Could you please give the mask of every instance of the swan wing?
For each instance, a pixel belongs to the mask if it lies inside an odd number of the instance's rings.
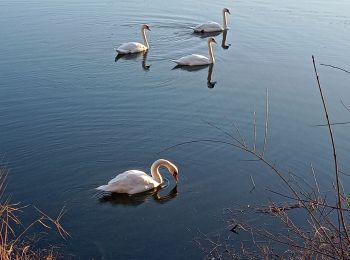
[[[205,23],[198,25],[197,26],[192,28],[195,32],[212,32],[223,31],[224,29],[219,23],[213,22],[208,22],[206,23]]]
[[[130,170],[116,176],[116,177],[109,181],[107,185],[98,186],[97,190],[121,193],[134,194],[146,191],[154,188],[160,185],[159,183],[155,181],[152,177],[141,171],[137,170]]]
[[[210,59],[208,57],[201,55],[196,54],[192,54],[183,57],[177,60],[173,60],[176,64],[181,65],[193,66],[198,65],[206,65],[211,63]]]
[[[116,49],[117,52],[121,54],[125,54],[141,52],[147,50],[147,47],[144,45],[140,43],[136,42],[128,42],[123,44]]]

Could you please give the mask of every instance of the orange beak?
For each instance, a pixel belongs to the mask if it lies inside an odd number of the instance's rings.
[[[173,175],[176,182],[178,182],[179,181],[178,172],[175,172]]]

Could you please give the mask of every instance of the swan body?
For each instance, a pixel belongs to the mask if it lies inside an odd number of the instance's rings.
[[[128,54],[141,52],[145,51],[149,49],[149,46],[145,31],[148,30],[150,31],[150,29],[148,25],[143,25],[141,28],[141,32],[144,42],[144,44],[136,42],[128,42],[123,44],[116,49],[116,50],[118,53],[119,54]]]
[[[208,23],[204,23],[192,28],[195,32],[214,32],[223,31],[224,29],[219,23],[215,22],[206,22]]]
[[[214,64],[215,62],[215,60],[212,49],[212,43],[216,43],[215,39],[212,37],[211,36],[208,40],[208,49],[209,57],[204,56],[202,55],[194,54],[188,55],[176,60],[171,60],[174,62],[178,65],[183,66],[198,66],[203,65]]]
[[[163,179],[158,169],[162,166],[166,167],[173,176],[177,183],[178,179],[178,169],[174,164],[167,160],[159,159],[152,164],[151,169],[151,176],[142,171],[138,170],[129,170],[122,173],[118,175],[107,183],[107,185],[103,185],[96,188],[98,190],[110,192],[131,194],[130,195],[139,193],[153,189],[159,187],[163,183]]]
[[[229,9],[225,8],[224,8],[222,12],[223,12],[223,26],[216,22],[209,22],[198,25],[195,27],[191,27],[194,31],[195,32],[202,32],[200,33],[209,32],[214,32],[223,31],[227,29],[228,29],[227,24],[227,13],[230,14],[230,13]]]
[[[177,60],[174,60],[172,61],[179,65],[195,66],[202,65],[207,65],[211,63],[210,59],[207,57],[202,55],[192,54],[183,57]]]
[[[142,52],[147,50],[148,48],[143,44],[136,42],[127,42],[129,43],[125,43],[118,47],[116,50],[119,54],[128,54]]]

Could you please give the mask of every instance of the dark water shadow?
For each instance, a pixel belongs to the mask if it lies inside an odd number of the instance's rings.
[[[216,81],[212,81],[212,76],[214,65],[215,64],[210,64],[208,70],[207,83],[207,87],[211,89],[214,88],[215,84],[217,83]]]
[[[213,32],[194,32],[192,33],[198,37],[202,38],[215,37],[221,34],[221,33],[223,34],[222,39],[221,46],[223,49],[227,49],[232,45],[230,44],[226,44],[227,34],[228,30],[223,30],[225,31]]]
[[[226,45],[228,44],[226,44],[227,32],[229,30],[224,30],[223,33],[222,41],[221,46],[223,49],[227,49],[232,45],[230,44]]]
[[[202,38],[215,37],[221,34],[222,32],[223,31],[218,31],[216,32],[193,32],[194,35],[198,37],[204,39]]]
[[[173,199],[177,196],[177,185],[175,185],[175,187],[170,190],[167,194],[163,195],[160,194],[162,190],[162,188],[161,187],[151,190],[136,194],[132,195],[116,193],[111,193],[107,195],[102,196],[99,200],[100,203],[110,203],[114,205],[135,206],[133,207],[140,205],[149,200],[153,199],[156,203],[163,204],[168,202]]]
[[[126,60],[135,60],[141,57],[142,55],[142,68],[143,70],[148,71],[149,70],[151,65],[147,64],[148,51],[144,51],[144,52],[135,53],[127,54],[118,54],[115,58],[115,62],[116,62],[121,59]]]
[[[184,70],[191,72],[194,72],[202,70],[206,68],[208,68],[207,81],[207,87],[211,89],[214,88],[215,84],[217,83],[216,81],[212,81],[212,76],[214,65],[215,64],[205,64],[207,65],[191,66],[177,65],[171,70],[175,70],[179,69]]]

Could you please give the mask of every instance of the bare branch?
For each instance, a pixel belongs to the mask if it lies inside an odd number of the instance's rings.
[[[329,67],[343,71],[347,73],[350,73],[350,71],[344,69],[339,67],[327,64],[323,64],[321,63],[320,65]]]

